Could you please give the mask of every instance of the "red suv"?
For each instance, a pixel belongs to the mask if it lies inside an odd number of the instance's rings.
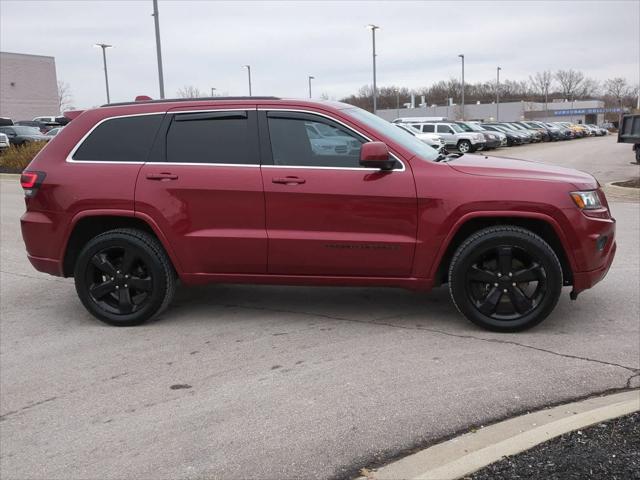
[[[302,285],[393,286],[425,291],[448,282],[453,303],[468,319],[485,328],[500,331],[522,330],[540,322],[554,309],[563,286],[573,285],[572,298],[604,278],[615,254],[615,220],[611,218],[605,196],[593,176],[570,169],[484,155],[444,156],[397,127],[366,111],[342,103],[287,100],[271,97],[148,101],[110,105],[82,112],[40,152],[21,177],[27,207],[20,223],[29,258],[36,269],[58,276],[74,276],[77,293],[85,307],[100,320],[115,325],[138,325],[163,311],[170,304],[178,278],[186,285],[209,283],[260,283]]]

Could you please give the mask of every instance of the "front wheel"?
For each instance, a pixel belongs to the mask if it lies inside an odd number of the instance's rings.
[[[162,246],[155,237],[143,231],[132,229],[116,229],[98,235],[87,243],[78,256],[74,271],[76,291],[83,304],[92,315],[106,323],[117,326],[132,326],[141,324],[163,311],[169,304],[175,291],[176,277],[172,266]]]
[[[472,150],[471,149],[471,143],[467,140],[460,140],[457,145],[457,149],[462,153],[467,153]]]
[[[458,248],[451,262],[449,272],[449,286],[452,299],[457,308],[467,319],[486,329],[501,332],[521,331],[537,325],[549,315],[558,301],[563,284],[562,269],[555,252],[542,238],[528,230],[514,226],[498,226],[484,229],[472,235]]]

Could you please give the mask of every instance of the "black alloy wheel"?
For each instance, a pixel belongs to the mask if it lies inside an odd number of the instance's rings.
[[[451,262],[449,274],[449,285],[452,298],[457,308],[471,321],[485,328],[496,331],[516,331],[530,328],[542,321],[555,307],[562,289],[562,267],[553,249],[539,236],[523,228],[512,226],[498,226],[484,229],[472,235],[458,248]]]
[[[97,252],[92,256],[90,264],[86,270],[85,281],[89,286],[89,294],[92,300],[104,310],[117,315],[133,314],[141,309],[149,302],[153,285],[153,280],[148,266],[132,245],[108,247]]]
[[[175,291],[176,278],[174,270],[162,246],[155,237],[143,231],[134,229],[116,229],[98,235],[87,243],[78,256],[74,272],[76,290],[80,299],[89,312],[105,323],[118,326],[129,326],[138,325],[161,313],[169,304]]]

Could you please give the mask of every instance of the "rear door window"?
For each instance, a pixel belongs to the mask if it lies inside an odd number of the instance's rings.
[[[242,165],[255,165],[260,164],[257,151],[257,131],[255,125],[255,112],[239,111],[231,112],[199,112],[180,114],[175,115],[167,133],[166,146],[166,157],[168,162],[175,163],[196,163]]]
[[[423,132],[427,132],[430,133],[434,132],[434,127],[436,127],[432,124],[425,124],[427,125],[423,125]]]
[[[141,115],[126,117],[112,118],[99,123],[73,154],[72,159],[82,161],[123,162],[145,162],[159,128],[164,115],[165,114]]]

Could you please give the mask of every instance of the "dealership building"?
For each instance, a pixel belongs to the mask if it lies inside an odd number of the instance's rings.
[[[620,113],[620,108],[605,108],[604,102],[599,100],[582,100],[580,101],[555,101],[546,103],[520,101],[514,102],[482,104],[478,103],[465,105],[464,118],[468,120],[497,121],[508,121],[535,120],[548,122],[553,121],[566,121],[575,123],[602,124],[604,120],[604,113]],[[463,118],[461,105],[451,104],[452,105],[379,110],[375,113],[383,118],[390,121],[400,117],[440,117],[452,120],[459,120]]]
[[[30,120],[38,116],[53,116],[59,114],[58,94],[55,61],[54,57],[37,55],[4,52],[0,52],[0,117],[7,117],[15,120]]]

